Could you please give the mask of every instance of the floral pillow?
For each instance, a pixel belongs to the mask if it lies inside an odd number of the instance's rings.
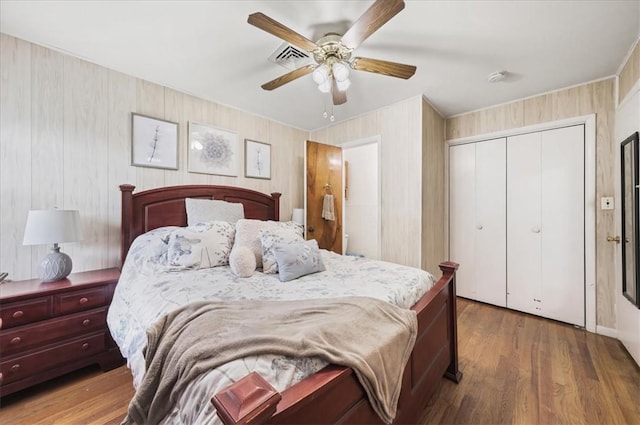
[[[263,271],[265,273],[273,274],[278,272],[278,266],[275,255],[274,246],[277,243],[284,244],[288,244],[305,241],[299,228],[293,227],[282,227],[280,228],[260,231],[260,237],[262,249]]]
[[[240,247],[247,247],[252,250],[256,258],[256,268],[263,268],[262,247],[260,236],[260,231],[265,230],[274,230],[287,228],[294,229],[303,237],[303,226],[292,221],[287,222],[271,221],[266,221],[251,219],[240,219],[236,224],[236,232],[233,250]]]
[[[151,230],[138,236],[131,245],[127,253],[126,262],[134,265],[136,270],[140,272],[152,272],[159,268],[164,268],[167,264],[168,244],[171,234],[181,227],[173,226],[168,226]],[[122,270],[129,269],[125,265]]]
[[[233,223],[221,221],[202,223],[173,231],[169,239],[167,256],[169,267],[173,269],[203,269],[229,264],[229,257],[233,244],[235,232],[235,227]]]
[[[279,271],[279,280],[283,282],[289,281],[305,275],[323,271],[325,270],[320,251],[316,240],[303,241],[305,242],[286,244],[275,244],[274,249]]]

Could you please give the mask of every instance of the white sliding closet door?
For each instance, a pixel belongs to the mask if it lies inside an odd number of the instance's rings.
[[[540,160],[541,133],[529,133],[508,138],[507,157],[507,295],[507,307],[533,314],[540,314],[540,286],[542,278],[541,259],[541,233],[540,205],[541,193]]]
[[[511,137],[507,140],[507,307],[581,326],[585,326],[584,223],[584,126],[580,125]]]
[[[456,279],[457,295],[501,306],[506,306],[506,244],[505,223],[506,201],[505,138],[470,144],[450,146],[450,258],[461,264]]]

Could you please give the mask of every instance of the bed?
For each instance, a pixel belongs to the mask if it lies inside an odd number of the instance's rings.
[[[217,406],[227,412],[244,412],[244,417],[222,415],[224,423],[246,423],[246,412],[261,413],[258,422],[281,423],[384,423],[371,405],[365,390],[352,368],[327,364],[312,358],[303,365],[290,363],[289,359],[275,356],[270,359],[271,364],[285,365],[283,375],[289,376],[289,383],[265,388],[262,381],[253,379],[245,358],[239,361],[246,369],[247,378],[237,375],[243,373],[239,367],[233,366],[218,373],[239,389],[229,397],[216,397],[223,402]],[[440,265],[442,276],[416,296],[397,295],[391,282],[384,294],[375,292],[367,296],[384,299],[391,298],[398,304],[415,311],[417,316],[417,334],[414,345],[402,374],[401,387],[394,423],[415,423],[443,376],[458,383],[462,375],[458,368],[455,291],[455,263],[445,262]],[[185,198],[215,199],[243,204],[246,219],[279,221],[279,193],[265,194],[237,187],[204,185],[174,186],[133,193],[135,186],[122,184],[122,262],[143,238],[170,230],[172,226],[186,227]],[[214,394],[202,394],[190,387],[177,402],[173,410],[161,423],[201,422],[212,423],[213,404],[201,401],[230,393],[218,383]],[[142,369],[141,341],[134,341],[140,334],[128,333],[137,317],[117,318],[110,312],[109,325],[131,369]],[[219,267],[212,273],[207,273],[207,279],[215,279],[217,291],[212,297],[224,297],[219,293],[232,291],[241,298],[246,298],[266,287],[269,276],[261,273],[245,281],[234,280],[233,289],[225,289],[225,279],[233,279],[227,267]],[[331,281],[332,274],[343,276],[355,267],[361,267],[366,259],[348,258],[325,252],[323,258],[327,265],[326,281]],[[121,279],[113,299],[124,309],[137,298],[146,297],[148,293],[132,284],[125,290]],[[367,268],[381,267],[375,273],[392,275],[413,282],[407,267],[380,262],[369,262]],[[184,302],[196,297],[189,288],[175,293],[162,295],[165,303]],[[279,288],[277,299],[296,300],[299,295]],[[313,291],[317,281],[301,279],[297,287]],[[180,279],[191,281],[196,289],[202,275],[194,272]],[[145,324],[165,311],[161,308],[148,314]],[[141,378],[134,373],[134,384],[138,385]],[[256,366],[257,371],[267,373],[264,367]],[[306,374],[297,373],[302,369],[308,369]],[[270,396],[256,398],[256,393]],[[423,285],[421,277],[415,286]],[[130,348],[137,345],[137,352]]]

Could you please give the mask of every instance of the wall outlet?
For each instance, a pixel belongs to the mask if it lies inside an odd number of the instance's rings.
[[[613,210],[614,208],[614,198],[612,197],[601,197],[601,210]]]

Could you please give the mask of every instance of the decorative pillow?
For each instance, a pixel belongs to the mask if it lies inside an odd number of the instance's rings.
[[[263,273],[278,273],[278,267],[273,248],[276,243],[288,244],[305,241],[301,234],[300,229],[292,227],[283,227],[271,230],[260,230],[260,239],[262,248],[263,268]]]
[[[308,274],[324,271],[325,267],[322,261],[321,254],[316,240],[303,241],[305,242],[286,244],[274,244],[274,250],[278,266],[280,281],[284,282],[289,281]]]
[[[235,226],[231,223],[220,221],[216,221],[178,229],[171,234],[168,245],[168,265],[173,268],[189,268],[198,269],[209,268],[228,264],[230,252],[233,245]]]
[[[168,226],[151,230],[138,236],[131,245],[127,254],[126,263],[132,262],[138,271],[147,270],[163,269],[167,266],[168,243],[172,232],[181,228],[176,226]]]
[[[232,223],[236,223],[240,219],[244,219],[244,208],[243,204],[210,199],[186,198],[185,203],[187,218],[187,223],[189,227],[203,222],[224,221]]]
[[[251,249],[255,255],[257,268],[262,268],[263,264],[262,255],[262,246],[260,238],[260,230],[270,230],[286,228],[296,228],[302,238],[303,232],[303,226],[294,222],[265,221],[250,219],[242,219],[237,221],[236,226],[236,232],[233,250],[237,247],[247,247]]]
[[[253,251],[247,247],[241,247],[232,250],[229,259],[229,264],[231,269],[234,274],[240,277],[248,277],[252,276],[256,268],[256,260]]]

